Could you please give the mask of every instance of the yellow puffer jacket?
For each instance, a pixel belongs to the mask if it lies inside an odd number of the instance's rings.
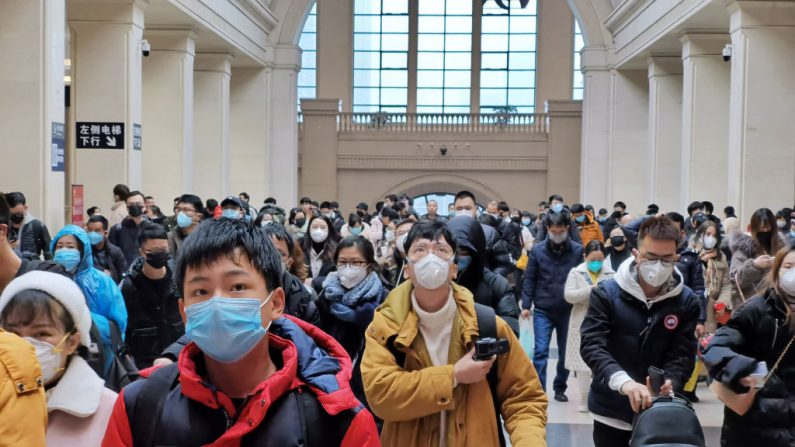
[[[47,423],[47,408],[41,371],[32,345],[15,335],[0,330],[0,446],[44,446]]]
[[[467,289],[453,284],[453,295],[458,308],[454,319],[449,352],[449,364],[445,366],[433,366],[419,330],[417,314],[412,310],[411,297],[413,286],[410,281],[393,290],[376,312],[373,321],[366,331],[366,344],[361,369],[367,400],[375,414],[385,421],[382,432],[382,444],[387,447],[430,447],[439,445],[440,411],[447,410],[447,447],[490,447],[499,445],[495,413],[487,380],[474,384],[454,386],[454,365],[469,349],[478,333],[477,320],[472,295]],[[547,399],[532,365],[509,326],[498,317],[497,326],[497,337],[509,339],[511,352],[499,356],[497,362],[499,380],[497,394],[502,405],[501,412],[513,446],[546,446],[545,433],[547,414]],[[391,335],[396,335],[394,346],[405,353],[405,369],[397,364],[394,355],[384,346]]]

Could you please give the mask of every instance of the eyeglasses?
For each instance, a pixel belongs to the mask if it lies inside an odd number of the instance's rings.
[[[349,262],[338,262],[336,265],[338,270],[343,268],[346,267],[350,268],[351,267],[365,267],[369,264],[365,261],[351,261]]]
[[[436,255],[445,260],[449,260],[453,258],[454,252],[450,246],[444,243],[424,243],[420,242],[412,245],[408,252],[409,257],[413,260],[418,260],[424,257],[431,252]]]
[[[177,207],[173,210],[176,212],[183,212],[187,214],[191,214],[196,213],[196,210],[195,210],[191,208],[183,208]]]

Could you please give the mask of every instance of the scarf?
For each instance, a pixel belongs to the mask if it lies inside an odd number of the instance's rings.
[[[376,301],[380,302],[384,293],[384,288],[378,276],[375,272],[371,272],[365,279],[348,291],[341,284],[337,272],[330,272],[323,283],[324,291],[326,298],[330,303],[330,312],[337,318],[343,321],[351,322],[355,320],[355,309],[360,305],[367,302]]]

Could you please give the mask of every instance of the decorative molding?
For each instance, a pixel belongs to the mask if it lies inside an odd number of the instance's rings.
[[[547,157],[460,157],[452,155],[447,157],[437,156],[430,157],[426,156],[389,156],[367,155],[338,155],[337,160],[337,169],[342,170],[368,170],[375,171],[379,170],[400,171],[443,171],[447,172],[462,171],[547,171]]]
[[[654,0],[626,0],[615,8],[607,18],[605,22],[606,27],[614,36],[617,30],[621,28],[629,21],[637,15],[636,12],[646,3],[650,3]]]

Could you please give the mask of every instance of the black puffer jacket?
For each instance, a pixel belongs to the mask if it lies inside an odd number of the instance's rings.
[[[706,320],[706,305],[703,264],[700,261],[698,253],[687,246],[687,244],[683,244],[678,251],[680,258],[676,265],[678,269],[683,276],[684,284],[691,289],[696,296],[700,305],[699,323],[703,324]]]
[[[179,294],[174,280],[172,267],[168,266],[166,275],[162,280],[153,281],[143,274],[144,258],[140,256],[132,265],[122,281],[121,288],[128,314],[128,323],[126,333],[126,342],[138,368],[148,368],[160,353],[184,334],[184,325],[179,310],[178,302]]]
[[[149,221],[145,218],[140,224],[136,224],[132,218],[128,215],[121,223],[116,225],[111,228],[108,237],[111,243],[120,248],[125,257],[126,265],[128,269],[139,256],[139,247],[138,238],[140,234],[143,223]]]
[[[704,352],[704,362],[708,368],[711,376],[739,394],[749,391],[739,383],[740,379],[749,376],[759,361],[765,361],[771,370],[793,335],[786,322],[786,312],[780,299],[773,289],[768,289],[765,295],[752,298],[734,312],[728,324],[719,329]],[[778,369],[758,393],[751,409],[743,417],[726,408],[724,412],[724,422],[722,432],[722,446],[746,447],[755,445],[767,447],[790,447],[795,445],[795,345],[784,357]]]
[[[697,300],[691,290],[682,284],[681,275],[675,273],[665,292],[650,305],[637,282],[634,261],[627,260],[619,269],[614,278],[601,283],[591,292],[589,308],[581,327],[581,356],[593,373],[593,380],[588,402],[589,410],[595,414],[632,423],[634,414],[627,398],[609,387],[610,377],[621,371],[626,372],[634,382],[644,383],[651,365],[665,370],[665,378],[671,380],[675,391],[681,392],[693,369],[695,361],[696,340],[694,334],[699,312]]]
[[[290,315],[297,317],[315,326],[320,326],[320,314],[312,294],[300,280],[300,279],[285,271],[283,275],[282,282],[285,293],[285,312]]]
[[[506,277],[515,270],[515,264],[510,252],[509,248],[496,229],[486,224],[480,224],[485,236],[485,266],[501,276]]]
[[[447,223],[448,228],[453,234],[459,247],[464,247],[469,251],[472,258],[471,264],[462,272],[460,272],[456,282],[470,290],[473,294],[476,302],[493,308],[496,314],[504,319],[514,332],[518,334],[518,325],[519,309],[514,291],[504,277],[493,272],[485,267],[486,240],[481,224],[468,216],[458,216]]]

